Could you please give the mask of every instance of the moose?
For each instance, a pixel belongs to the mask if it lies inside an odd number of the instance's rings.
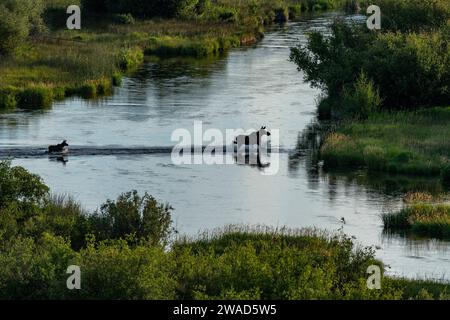
[[[254,132],[248,135],[240,135],[235,138],[234,143],[235,144],[239,146],[245,145],[246,146],[254,145],[255,144],[259,147],[261,142],[261,138],[265,135],[269,137],[271,134],[266,128],[266,126],[262,126],[260,130]]]
[[[60,153],[68,153],[68,149],[69,143],[68,145],[67,140],[65,140],[61,143],[56,145],[50,145],[48,148],[48,152],[49,154]]]

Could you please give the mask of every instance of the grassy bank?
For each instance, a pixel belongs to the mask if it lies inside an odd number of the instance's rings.
[[[445,198],[433,196],[426,193],[410,193],[406,199],[405,207],[398,212],[386,213],[382,215],[385,231],[390,232],[408,234],[415,236],[423,236],[441,239],[450,239],[450,205],[445,200]]]
[[[257,0],[250,2],[228,0],[214,1],[173,1],[174,7],[161,7],[160,17],[154,16],[151,8],[135,8],[132,2],[122,1],[118,3],[99,0],[82,0],[82,31],[65,30],[67,14],[64,12],[69,4],[80,4],[81,1],[54,0],[43,3],[35,4],[36,9],[29,20],[38,21],[39,28],[30,29],[30,23],[22,22],[21,30],[13,31],[14,25],[3,25],[5,31],[4,52],[0,52],[0,110],[10,110],[17,107],[30,109],[50,106],[53,100],[75,95],[91,98],[111,93],[114,85],[120,84],[121,76],[142,63],[144,54],[163,57],[188,56],[197,58],[222,54],[231,48],[254,43],[263,36],[264,26],[301,16],[305,12],[331,9],[342,4],[339,0],[281,0],[277,1]],[[11,11],[11,17],[20,18],[32,3],[28,0],[22,3],[24,7]]]
[[[374,248],[360,246],[343,234],[310,229],[294,230],[283,228],[232,226],[209,232],[190,238],[176,236],[172,226],[171,207],[146,194],[141,196],[136,192],[123,193],[116,201],[109,200],[94,213],[85,212],[79,204],[69,198],[51,196],[40,178],[19,167],[13,167],[7,162],[0,162],[0,231],[0,299],[425,299],[449,299],[449,285],[430,281],[421,281],[381,277],[381,290],[370,290],[367,286],[367,267],[373,265],[384,266],[375,257]],[[69,265],[79,265],[82,273],[82,290],[67,290],[66,283],[67,277],[66,270]]]
[[[303,73],[305,79],[313,86],[324,90],[324,95],[318,106],[319,118],[336,120],[336,130],[326,138],[320,152],[325,167],[345,169],[357,167],[365,167],[372,171],[407,174],[441,176],[444,183],[449,185],[449,157],[450,153],[449,136],[450,110],[448,106],[450,95],[448,88],[450,64],[449,31],[450,5],[448,1],[378,0],[373,2],[383,9],[383,27],[377,32],[370,31],[364,23],[353,25],[338,20],[331,26],[331,37],[316,32],[311,34],[306,46],[301,45],[291,50],[291,59]],[[358,2],[362,5],[367,4],[366,0]]]
[[[450,162],[450,145],[448,137],[450,137],[450,107],[428,109],[419,111],[372,113],[367,120],[351,121],[345,122],[338,126],[336,130],[330,134],[321,148],[320,153],[326,167],[330,168],[363,166],[372,171],[384,171],[394,173],[400,173],[420,175],[441,175],[443,182],[448,183],[448,166]]]

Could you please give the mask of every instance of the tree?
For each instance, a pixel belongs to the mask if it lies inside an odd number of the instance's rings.
[[[44,26],[42,18],[42,14],[44,9],[44,5],[42,0],[0,0],[0,55],[10,54],[22,42],[31,34],[35,34],[44,30]]]

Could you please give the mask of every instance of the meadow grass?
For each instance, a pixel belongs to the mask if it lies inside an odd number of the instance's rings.
[[[371,114],[367,120],[346,122],[339,125],[335,131],[328,135],[320,150],[320,155],[324,162],[325,167],[334,168],[366,167],[369,171],[421,175],[432,175],[437,176],[442,175],[444,183],[448,178],[448,165],[450,161],[450,114],[450,107],[431,108],[431,109],[404,112],[385,112]]]
[[[417,300],[450,300],[450,283],[442,282],[430,279],[413,279],[399,278],[389,277],[389,281],[394,288],[399,288],[402,292],[401,299],[408,300],[414,299]]]
[[[168,19],[155,18],[148,20],[139,20],[127,15],[112,15],[108,13],[101,16],[83,14],[82,30],[65,30],[65,8],[70,4],[79,4],[79,1],[53,0],[47,2],[44,17],[48,28],[48,32],[32,37],[18,47],[13,54],[0,60],[0,109],[10,110],[16,107],[25,108],[38,108],[47,107],[53,100],[75,95],[90,98],[110,93],[114,85],[119,85],[122,74],[134,69],[142,63],[144,54],[162,57],[188,56],[197,58],[221,54],[231,48],[253,43],[262,37],[264,25],[278,21],[280,12],[293,18],[305,11],[324,10],[336,7],[341,4],[341,0],[307,0],[293,1],[287,0],[273,1],[259,0],[254,8],[250,4],[232,0],[222,0],[210,5],[207,11],[200,16]],[[234,19],[224,18],[230,12],[236,15]]]
[[[442,239],[450,239],[450,205],[443,203],[437,204],[422,202],[416,202],[409,205],[397,212],[383,214],[382,218],[385,230],[389,232],[406,232],[414,235],[432,237]]]
[[[193,21],[159,20],[155,21],[146,21],[129,26],[121,25],[111,25],[105,28],[87,28],[81,31],[55,31],[46,36],[35,38],[22,45],[13,56],[0,60],[0,109],[29,108],[47,107],[53,99],[75,95],[90,98],[110,93],[113,86],[120,84],[121,75],[139,66],[144,60],[144,53],[163,57],[172,56],[183,56],[202,57],[219,54],[231,48],[257,40],[262,34],[249,31],[241,31],[227,24],[198,23]],[[24,98],[34,96],[32,100]]]

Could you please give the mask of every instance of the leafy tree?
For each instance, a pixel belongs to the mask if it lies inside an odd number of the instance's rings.
[[[0,54],[10,54],[19,44],[25,40],[27,36],[43,31],[44,27],[41,15],[44,9],[44,4],[42,0],[0,0]]]

